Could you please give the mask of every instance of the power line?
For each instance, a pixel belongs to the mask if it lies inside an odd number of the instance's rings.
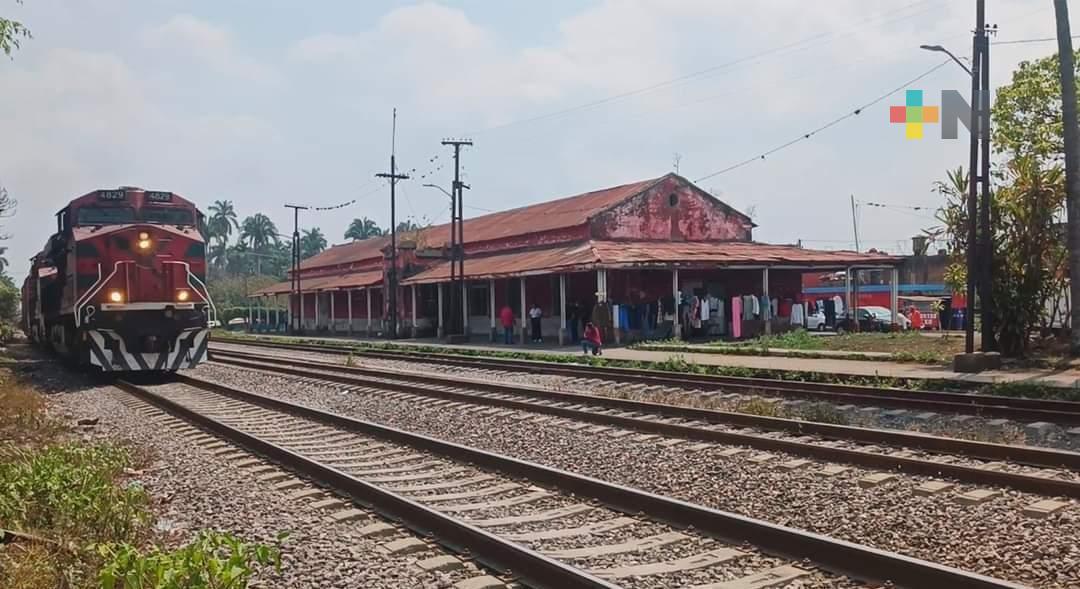
[[[901,8],[870,17],[859,22],[857,26],[843,32],[819,33],[796,41],[772,48],[647,86],[623,92],[581,104],[540,115],[487,127],[482,131],[488,131],[555,118],[578,111],[592,108],[706,76],[719,71],[776,54],[788,49],[794,49],[803,45],[809,45],[816,41],[833,37],[838,38],[863,30],[864,25],[883,17],[887,19],[878,24],[887,24],[915,16],[921,13],[910,14],[890,21],[888,17],[921,4],[936,3],[936,0],[920,0],[906,5]],[[477,135],[481,131],[473,131],[470,135]]]
[[[1005,45],[1022,44],[1046,42],[1057,42],[1057,37],[1049,37],[1047,38],[1024,39],[1005,41],[998,41],[989,43],[992,45]],[[1080,38],[1080,35],[1074,35],[1070,37],[1074,39]]]
[[[796,138],[754,157],[747,159],[728,167],[701,177],[693,182],[698,183],[744,166],[759,160],[763,160],[769,156],[795,144],[808,139],[812,136],[833,126],[847,119],[858,115],[864,110],[880,102],[920,80],[930,75],[951,62],[951,60],[945,60],[927,71],[889,91],[845,114]]]

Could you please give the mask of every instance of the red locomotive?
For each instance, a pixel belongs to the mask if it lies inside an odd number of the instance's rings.
[[[174,371],[195,366],[205,360],[209,333],[208,322],[216,313],[205,284],[206,246],[204,218],[194,204],[172,193],[124,187],[114,190],[98,190],[77,198],[57,213],[57,231],[33,259],[31,270],[23,286],[23,327],[29,338],[81,366],[96,366],[105,371]]]

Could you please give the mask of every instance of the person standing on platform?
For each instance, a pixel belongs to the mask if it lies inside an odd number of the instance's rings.
[[[539,306],[534,302],[528,312],[531,324],[531,331],[532,341],[535,343],[542,343],[541,323],[542,319],[542,312]]]
[[[578,303],[571,301],[567,307],[567,328],[569,332],[571,344],[575,344],[578,343],[578,324],[580,320],[580,309]]]
[[[500,321],[504,331],[504,342],[507,346],[513,344],[514,313],[509,305],[504,305],[500,311]]]

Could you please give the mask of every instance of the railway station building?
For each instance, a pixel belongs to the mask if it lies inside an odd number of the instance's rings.
[[[514,316],[514,341],[523,342],[528,338],[529,312],[536,305],[542,314],[542,333],[546,339],[564,342],[584,319],[591,319],[604,329],[605,341],[619,342],[670,337],[746,338],[798,328],[804,318],[803,273],[841,271],[852,277],[866,270],[891,272],[894,279],[900,258],[883,254],[817,250],[754,242],[752,220],[675,173],[660,177],[468,219],[464,221],[464,297],[451,297],[450,224],[398,235],[398,323],[400,336],[435,337],[450,335],[451,325],[461,325],[473,339],[501,339],[503,307],[509,307]],[[287,281],[254,293],[255,299],[290,296],[290,311],[307,332],[347,335],[386,336],[388,309],[386,273],[390,266],[389,236],[336,245],[300,264],[300,298]],[[894,288],[890,301],[895,313],[897,297]],[[845,298],[849,308],[852,298],[849,288]]]

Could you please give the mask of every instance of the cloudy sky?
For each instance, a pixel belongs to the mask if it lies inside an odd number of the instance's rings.
[[[0,0],[0,14],[23,21],[35,34],[11,60],[0,58],[0,181],[20,203],[17,217],[4,225],[14,274],[20,278],[53,225],[52,214],[71,198],[94,189],[129,185],[178,192],[205,206],[217,199],[233,200],[242,216],[265,211],[286,231],[291,223],[284,202],[326,206],[357,199],[350,208],[303,215],[303,225],[319,227],[337,243],[351,218],[369,215],[384,225],[389,218],[388,190],[372,176],[388,167],[392,108],[398,107],[398,164],[416,178],[400,185],[398,216],[433,222],[448,220],[446,199],[423,182],[450,183],[452,168],[444,137],[470,137],[477,143],[463,155],[469,216],[661,175],[675,168],[691,180],[703,178],[800,136],[916,78],[941,62],[943,55],[918,50],[920,43],[944,44],[963,56],[969,54],[975,1],[943,0],[758,0],[600,0],[393,2],[238,0],[39,0]],[[888,106],[904,101],[902,91],[813,137],[756,162],[699,182],[757,220],[756,239],[832,249],[853,247],[850,197],[894,207],[859,207],[859,226],[864,246],[899,251],[919,229],[933,224],[930,211],[904,208],[936,204],[930,184],[967,158],[966,134],[957,141],[940,140],[936,126],[920,141],[905,140],[902,127],[888,124]],[[1053,37],[1054,19],[1050,0],[988,0],[988,22],[999,24],[998,42]],[[1055,43],[995,44],[991,57],[993,85],[1007,82],[1017,62],[1055,52]],[[943,89],[969,89],[966,73],[951,63],[908,87],[925,89],[929,105]]]

